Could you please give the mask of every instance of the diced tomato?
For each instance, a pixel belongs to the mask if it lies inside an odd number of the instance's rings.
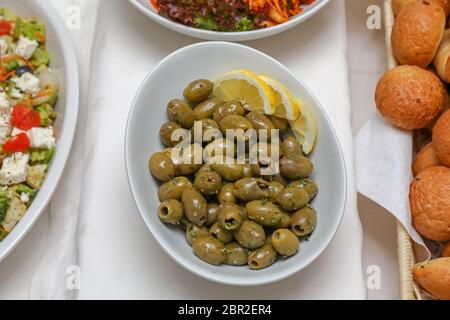
[[[5,143],[3,146],[3,151],[7,153],[26,152],[29,150],[30,146],[30,141],[26,133],[19,133],[19,134],[11,138],[7,141]]]
[[[12,31],[12,24],[10,22],[3,20],[1,20],[0,23],[0,36],[6,35],[10,35]]]
[[[12,117],[12,121],[14,126],[22,130],[29,130],[34,127],[39,127],[41,120],[38,112],[34,110],[28,106],[24,104],[18,104],[13,108]]]

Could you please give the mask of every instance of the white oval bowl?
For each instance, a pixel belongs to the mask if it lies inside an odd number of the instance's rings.
[[[221,32],[198,29],[177,23],[159,15],[150,3],[150,0],[129,0],[134,7],[157,23],[172,30],[189,36],[205,40],[226,41],[246,41],[259,39],[269,37],[290,29],[307,20],[318,12],[328,4],[330,0],[316,0],[316,2],[309,6],[305,7],[303,12],[293,17],[288,21],[284,23],[268,28],[244,32]]]
[[[24,216],[9,235],[0,243],[0,261],[4,259],[18,244],[30,230],[48,204],[54,192],[61,177],[69,155],[76,127],[78,112],[79,86],[79,79],[76,55],[69,32],[59,14],[47,0],[0,0],[0,6],[12,9],[17,16],[30,17],[36,17],[45,23],[47,32],[47,47],[51,56],[51,68],[59,73],[60,87],[59,98],[56,108],[58,118],[55,124],[58,133],[56,151],[44,183],[37,196]]]
[[[161,246],[173,259],[188,270],[206,279],[225,284],[247,286],[271,283],[287,277],[303,269],[315,260],[328,245],[336,232],[343,215],[347,190],[346,173],[343,157],[338,140],[330,122],[318,101],[302,81],[297,78],[283,65],[267,55],[249,47],[225,42],[205,42],[183,48],[166,57],[146,78],[137,93],[130,112],[126,130],[125,145],[125,161],[130,187],[138,209],[147,226]],[[166,108],[168,101],[181,96],[186,85],[193,80],[201,78],[213,78],[222,72],[244,68],[269,75],[281,81],[295,94],[311,106],[317,115],[319,135],[316,149],[311,158],[315,165],[313,177],[318,183],[320,190],[318,195],[313,201],[313,206],[318,210],[318,223],[317,228],[308,241],[302,242],[300,253],[288,259],[277,261],[273,266],[255,272],[247,267],[213,266],[202,261],[194,255],[181,230],[163,224],[156,215],[159,204],[157,194],[159,185],[151,176],[148,169],[148,160],[150,155],[163,149],[158,133],[161,125],[167,121]]]

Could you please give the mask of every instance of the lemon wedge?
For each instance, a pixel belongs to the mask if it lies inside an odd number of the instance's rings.
[[[271,115],[275,113],[275,99],[272,91],[268,85],[258,77],[258,75],[249,70],[233,70],[225,73],[219,76],[214,82],[214,94],[215,96],[224,100],[236,100],[241,101],[246,109],[250,111],[259,111]]]
[[[298,99],[297,104],[301,105],[301,114],[298,119],[293,121],[289,121],[293,131],[296,137],[301,144],[306,155],[310,154],[314,149],[317,137],[317,131],[318,133],[316,117],[314,113],[310,107],[304,103],[300,103]]]
[[[274,116],[275,116],[289,120],[296,120],[300,115],[300,107],[298,102],[291,92],[281,83],[277,80],[276,80],[264,75],[260,75],[259,78],[265,82],[269,86],[272,91],[275,100],[274,104],[275,110]]]

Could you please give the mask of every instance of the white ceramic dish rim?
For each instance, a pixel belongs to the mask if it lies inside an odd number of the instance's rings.
[[[243,41],[254,40],[268,37],[285,31],[307,20],[316,14],[330,2],[330,0],[315,0],[320,2],[315,4],[305,12],[297,15],[286,22],[269,28],[242,32],[222,32],[199,29],[180,24],[161,16],[155,11],[141,3],[140,0],[129,0],[132,5],[138,10],[155,21],[159,24],[172,30],[183,34],[202,39],[209,40],[232,41]]]
[[[74,47],[68,30],[64,22],[54,7],[46,0],[32,1],[26,1],[32,11],[38,11],[43,14],[39,18],[56,33],[53,34],[61,49],[61,59],[63,60],[64,72],[65,95],[63,121],[57,144],[57,148],[46,178],[43,185],[38,194],[24,216],[12,231],[0,244],[0,262],[8,256],[26,235],[37,221],[47,206],[56,189],[62,175],[69,156],[77,124],[79,101],[79,80],[77,60]],[[0,5],[7,6],[3,1]]]
[[[287,278],[303,270],[316,260],[330,244],[335,236],[338,230],[343,218],[346,205],[348,190],[347,171],[346,164],[341,145],[338,138],[335,130],[328,116],[320,103],[316,97],[300,78],[294,74],[285,66],[280,62],[266,54],[258,50],[240,44],[218,41],[212,42],[202,42],[184,47],[177,50],[167,56],[161,61],[153,69],[145,78],[142,82],[133,100],[132,105],[127,120],[125,135],[124,155],[127,178],[133,199],[141,217],[159,246],[179,265],[185,269],[200,277],[217,283],[234,286],[243,287],[247,287],[265,285],[277,282]],[[158,228],[148,223],[144,216],[146,211],[140,207],[130,176],[130,167],[131,159],[127,158],[130,153],[128,139],[131,129],[130,125],[132,116],[136,107],[136,103],[146,83],[152,76],[155,73],[169,60],[174,56],[182,54],[185,50],[189,50],[198,47],[207,46],[211,44],[219,44],[240,47],[244,47],[256,54],[265,56],[298,81],[309,94],[316,104],[321,110],[333,136],[337,144],[342,171],[344,178],[342,206],[336,212],[340,215],[333,231],[329,233],[328,237],[322,246],[309,259],[302,267],[272,278],[254,283],[253,282],[239,283],[216,278],[202,273],[179,260],[175,251],[169,247],[164,245],[156,236],[152,228]]]

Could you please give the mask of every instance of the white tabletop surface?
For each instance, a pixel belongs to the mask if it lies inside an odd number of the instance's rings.
[[[367,7],[372,4],[381,5],[381,0],[347,0],[347,13],[349,52],[350,82],[352,91],[353,127],[355,134],[374,111],[373,93],[378,78],[386,67],[384,49],[383,30],[370,30],[366,28]],[[369,290],[369,299],[395,299],[399,298],[398,285],[395,224],[394,219],[384,210],[364,199],[359,199],[359,211],[364,230],[364,240],[363,261],[365,269],[370,266],[376,266],[380,267],[381,285],[379,289]],[[46,236],[51,221],[45,213],[32,230],[16,249],[0,266],[0,299],[25,299],[29,297],[29,289],[34,270],[39,264],[45,248]]]

